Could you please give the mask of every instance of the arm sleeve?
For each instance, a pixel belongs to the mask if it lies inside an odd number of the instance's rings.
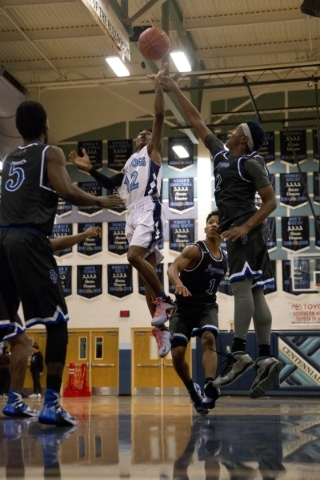
[[[119,173],[111,177],[108,177],[105,175],[92,168],[89,173],[100,185],[106,189],[112,189],[121,185],[123,177],[123,173]]]
[[[224,144],[217,136],[213,134],[209,134],[205,139],[204,143],[211,153],[213,157],[219,152],[225,150],[225,148]]]
[[[257,191],[262,188],[270,184],[268,176],[268,172],[266,168],[256,159],[252,158],[247,160],[244,164],[244,168],[246,176],[251,179]]]

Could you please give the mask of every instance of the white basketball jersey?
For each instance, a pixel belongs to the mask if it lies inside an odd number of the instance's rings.
[[[118,192],[121,198],[124,199],[127,207],[140,200],[144,197],[151,196],[159,197],[161,192],[162,165],[159,165],[150,159],[146,145],[139,152],[135,152],[127,161],[124,168],[125,172],[121,187],[119,188]]]

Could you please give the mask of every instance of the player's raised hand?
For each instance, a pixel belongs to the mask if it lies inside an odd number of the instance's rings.
[[[75,150],[71,151],[69,154],[69,158],[72,163],[82,170],[88,172],[92,169],[92,165],[90,161],[89,157],[86,152],[85,148],[82,149],[83,157],[78,156]]]
[[[97,227],[91,226],[90,227],[86,229],[84,233],[87,236],[84,238],[89,238],[93,236],[99,236],[101,239],[102,235],[102,231],[101,227]]]

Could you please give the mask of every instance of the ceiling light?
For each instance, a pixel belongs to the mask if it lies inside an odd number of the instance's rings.
[[[179,145],[174,145],[176,146],[172,146],[172,148],[176,154],[179,158],[187,158],[189,157],[189,153],[187,151],[183,146]]]
[[[116,75],[119,77],[129,76],[130,74],[128,70],[124,64],[118,56],[109,56],[111,57],[106,57],[106,60]]]
[[[191,71],[191,67],[189,62],[184,52],[180,51],[175,51],[170,53],[170,55],[177,68],[179,72],[187,72]]]

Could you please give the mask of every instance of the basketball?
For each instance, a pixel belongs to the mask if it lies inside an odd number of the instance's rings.
[[[138,41],[138,47],[140,52],[145,59],[150,60],[159,60],[163,58],[169,51],[170,45],[170,41],[168,36],[162,29],[155,27],[150,27],[141,34]]]

